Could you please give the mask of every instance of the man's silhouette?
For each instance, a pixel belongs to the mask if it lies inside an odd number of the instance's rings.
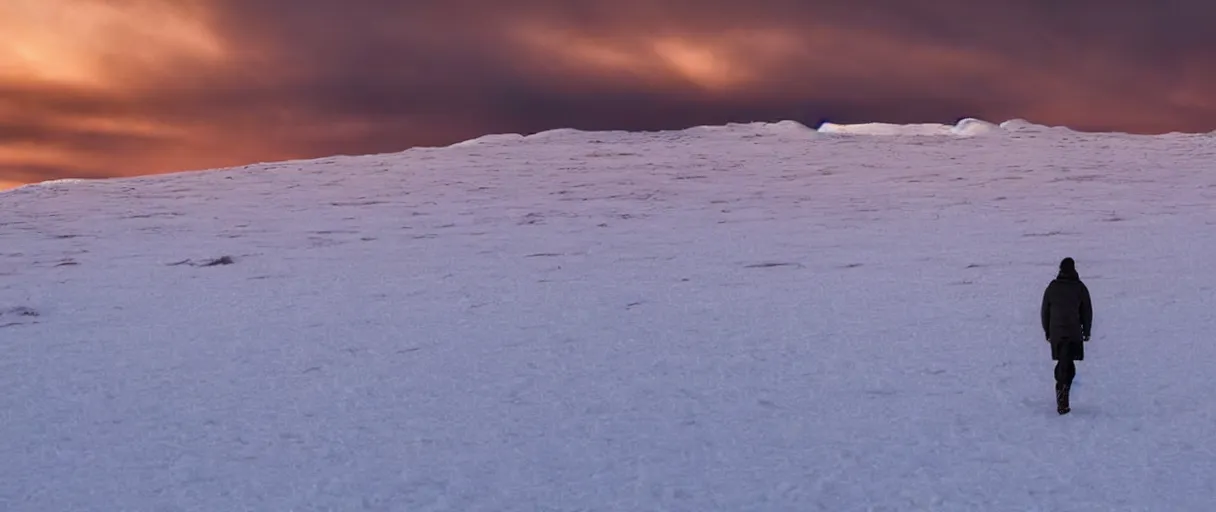
[[[1074,361],[1084,360],[1084,343],[1089,341],[1092,324],[1092,305],[1087,287],[1080,279],[1073,258],[1066,258],[1061,261],[1058,275],[1047,287],[1044,293],[1041,309],[1042,326],[1047,340],[1051,345],[1052,359],[1057,361],[1055,369],[1057,410],[1060,415],[1070,412],[1069,391],[1076,372]]]

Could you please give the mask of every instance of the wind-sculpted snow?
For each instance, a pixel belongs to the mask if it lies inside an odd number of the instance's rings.
[[[943,136],[947,135],[964,136],[976,136],[987,135],[1002,131],[1005,125],[999,126],[988,122],[972,118],[966,118],[953,125],[933,123],[903,124],[881,123],[839,124],[828,122],[823,123],[818,129],[819,133],[858,135],[900,136]]]
[[[648,133],[557,131],[488,137],[451,147],[126,179],[47,183],[0,195],[0,510],[453,510],[835,510],[1206,510],[1216,499],[1216,399],[1212,393],[1216,230],[1216,147],[1208,136],[1089,134],[1012,122],[955,126],[993,136],[849,136],[790,123],[745,124]],[[1066,417],[1054,412],[1051,360],[1037,317],[1041,293],[1063,256],[1073,257],[1095,300],[1095,326]]]

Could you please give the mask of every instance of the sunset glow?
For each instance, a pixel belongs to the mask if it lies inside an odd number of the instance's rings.
[[[529,52],[560,60],[585,72],[612,73],[635,78],[654,84],[667,83],[675,79],[711,92],[727,92],[764,81],[765,74],[778,71],[764,68],[761,64],[776,62],[793,56],[801,42],[795,37],[778,30],[731,31],[712,34],[619,34],[611,36],[592,37],[558,27],[526,25],[514,31],[515,39]]]
[[[427,3],[369,0],[351,4],[322,0],[2,0],[0,12],[0,182],[17,183],[59,178],[137,175],[290,158],[398,151],[419,145],[442,145],[490,133],[539,131],[552,128],[651,129],[748,120],[942,122],[973,116],[996,122],[1017,118],[1081,129],[1147,133],[1216,130],[1216,65],[1208,53],[1216,46],[1216,32],[1197,20],[1216,19],[1216,5],[1195,0],[1170,5],[1112,0],[1100,12],[1064,4],[1049,8],[1037,3],[875,0],[864,9],[844,0],[798,2],[710,0],[684,5],[628,0],[522,0],[510,6],[493,2]]]
[[[127,73],[136,70],[156,70],[180,59],[191,59],[207,62],[220,60],[225,54],[221,43],[205,24],[203,11],[189,2],[170,2],[153,0],[110,2],[98,0],[6,0],[0,7],[0,33],[6,34],[0,46],[0,79],[59,83],[106,88],[123,86],[138,78]]]

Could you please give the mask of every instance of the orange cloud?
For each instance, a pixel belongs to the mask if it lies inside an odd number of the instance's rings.
[[[767,69],[757,64],[793,57],[798,50],[799,39],[782,30],[767,28],[726,30],[710,34],[672,30],[658,30],[651,33],[622,31],[600,35],[590,34],[555,25],[525,22],[508,29],[511,38],[524,53],[539,54],[538,61],[549,67],[555,58],[565,67],[558,73],[575,72],[607,73],[653,85],[664,84],[671,86],[690,84],[706,92],[725,93],[736,91],[764,80]]]
[[[0,131],[18,124],[22,132],[0,137],[0,177],[32,174],[27,169],[61,169],[65,175],[125,173],[114,161],[135,162],[161,159],[140,155],[114,155],[114,144],[124,141],[167,140],[189,136],[186,128],[133,108],[141,99],[140,95],[176,80],[181,70],[221,66],[228,52],[224,42],[209,25],[208,3],[200,0],[4,0],[0,5],[0,115]]]
[[[223,44],[206,24],[206,13],[201,2],[171,2],[160,0],[6,0],[0,7],[0,33],[6,34],[0,45],[0,79],[55,83],[97,88],[112,88],[125,86],[149,71],[162,70],[185,59],[211,64],[224,58],[225,52]]]

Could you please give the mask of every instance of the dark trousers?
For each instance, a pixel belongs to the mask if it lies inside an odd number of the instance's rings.
[[[1055,340],[1051,343],[1052,359],[1057,361],[1055,369],[1055,377],[1057,389],[1070,387],[1076,374],[1075,361],[1084,360],[1084,343],[1071,337],[1062,337],[1062,339]]]
[[[1073,380],[1076,374],[1076,369],[1075,362],[1070,359],[1058,359],[1054,372],[1057,390],[1063,387],[1070,388]]]

